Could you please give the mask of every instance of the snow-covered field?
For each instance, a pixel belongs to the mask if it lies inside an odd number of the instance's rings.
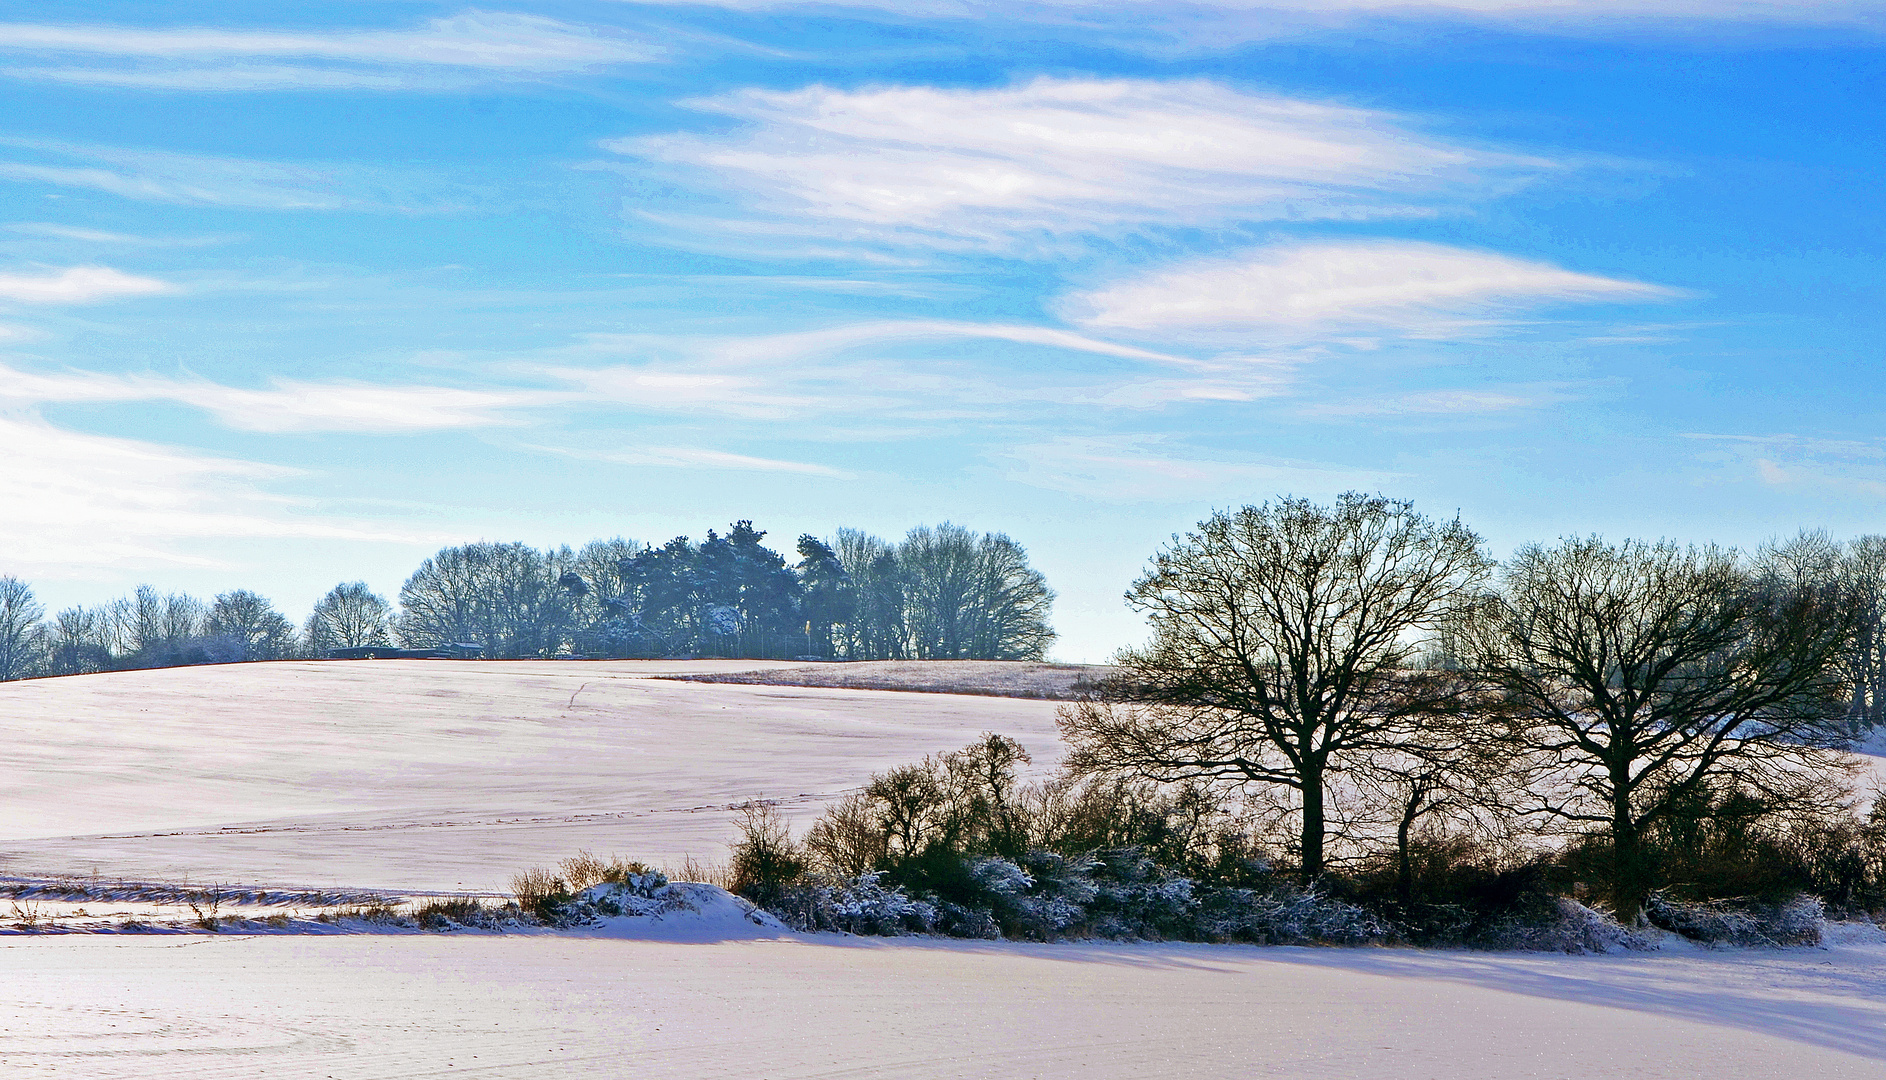
[[[1015,737],[1036,754],[1037,771],[1058,761],[1051,701],[856,690],[690,683],[649,678],[654,674],[754,669],[757,662],[508,662],[364,661],[258,664],[142,671],[0,684],[0,873],[279,885],[469,892],[503,889],[514,872],[588,849],[655,863],[723,859],[737,802],[770,798],[800,822],[872,772],[959,747],[989,729]]]
[[[0,1071],[44,1077],[870,1077],[1689,1078],[1886,1078],[1886,932],[1841,926],[1824,949],[1707,951],[1672,940],[1662,952],[1591,956],[1151,944],[1031,944],[793,935],[704,886],[584,929],[425,933],[333,914],[373,900],[365,886],[409,892],[501,889],[512,871],[588,848],[653,861],[722,856],[733,802],[773,797],[800,820],[874,770],[961,745],[985,729],[1017,736],[1044,770],[1056,763],[1052,701],[656,680],[655,673],[756,668],[755,664],[381,662],[182,669],[0,685],[0,845],[5,873],[78,874],[85,880],[21,893],[27,914],[51,921],[147,919],[205,905],[205,884],[327,887],[322,893],[216,891],[217,934],[179,920],[174,934],[0,934]]]
[[[10,938],[0,942],[0,1065],[9,1075],[86,1078],[344,1077],[977,1078],[1251,1077],[1407,1080],[1714,1080],[1874,1078],[1886,1076],[1886,952],[1880,948],[1580,957],[1163,945],[1029,945],[839,938],[676,943],[586,937],[417,935],[405,937]]]

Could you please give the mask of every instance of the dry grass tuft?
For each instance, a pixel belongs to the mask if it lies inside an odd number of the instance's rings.
[[[431,900],[413,907],[411,917],[420,929],[433,931],[448,930],[458,926],[486,927],[497,921],[499,913],[477,898],[468,895]]]
[[[679,867],[664,867],[664,873],[670,880],[708,884],[724,889],[728,889],[733,877],[727,863],[709,863],[700,861],[690,856],[684,856]]]
[[[554,921],[558,909],[571,899],[571,892],[565,879],[550,870],[533,868],[513,876],[511,883],[511,891],[519,907],[529,914],[546,921]]]
[[[582,849],[577,855],[563,860],[559,865],[561,877],[569,892],[576,893],[599,884],[628,884],[633,876],[644,875],[654,872],[652,868],[638,861],[626,860],[616,854],[604,859]]]

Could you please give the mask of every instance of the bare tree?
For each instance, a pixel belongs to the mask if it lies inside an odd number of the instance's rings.
[[[201,601],[182,593],[160,594],[150,585],[140,585],[130,600],[117,603],[111,607],[114,640],[107,647],[114,656],[113,666],[140,668],[159,667],[208,662],[203,640],[208,609]]]
[[[859,532],[839,531],[837,554],[857,593],[853,617],[876,622],[868,636],[879,640],[896,630],[901,641],[883,643],[867,657],[877,661],[908,656],[914,660],[1040,660],[1055,639],[1048,620],[1055,594],[1041,573],[1028,564],[1028,551],[1001,533],[975,533],[945,521],[941,526],[918,526],[893,550]]]
[[[1392,832],[1397,896],[1405,906],[1413,900],[1415,851],[1421,841],[1449,835],[1466,835],[1481,843],[1510,844],[1513,832],[1510,808],[1513,798],[1510,769],[1514,755],[1514,744],[1482,712],[1483,696],[1457,684],[1463,690],[1461,710],[1436,714],[1358,758],[1349,775],[1360,805],[1353,817],[1366,840],[1377,840],[1384,831]]]
[[[1291,498],[1210,517],[1193,533],[1174,539],[1127,594],[1128,603],[1147,614],[1154,637],[1146,647],[1122,651],[1117,689],[1125,703],[1088,702],[1062,709],[1059,722],[1077,772],[1125,774],[1159,782],[1205,780],[1288,790],[1299,802],[1301,871],[1310,880],[1324,872],[1328,784],[1333,774],[1384,748],[1393,748],[1429,718],[1461,710],[1471,689],[1456,673],[1419,668],[1423,633],[1437,629],[1449,604],[1478,586],[1490,569],[1476,535],[1458,521],[1431,522],[1405,502],[1347,492],[1330,508]]]
[[[922,526],[912,529],[897,549],[897,562],[903,577],[905,592],[905,621],[911,657],[915,659],[963,659],[969,630],[966,617],[979,580],[975,535],[968,529],[947,522],[937,527]]]
[[[833,546],[848,583],[850,613],[839,637],[845,660],[907,658],[902,572],[894,548],[884,540],[855,529],[839,528]]]
[[[1030,566],[1024,548],[1004,534],[984,534],[976,543],[975,586],[967,614],[966,657],[997,660],[1041,660],[1056,637],[1048,622],[1054,594],[1039,571]]]
[[[617,537],[612,539],[591,541],[578,551],[563,547],[549,553],[547,574],[555,577],[565,595],[573,626],[590,630],[615,616],[633,587],[625,574],[625,567],[647,546],[639,542]]]
[[[339,583],[315,604],[306,623],[304,633],[307,649],[313,656],[320,657],[335,649],[390,645],[391,610],[385,599],[375,593],[363,582]]]
[[[1851,690],[1849,717],[1856,729],[1886,727],[1886,536],[1871,535],[1858,538],[1847,544],[1841,566],[1843,591],[1858,616],[1858,626],[1843,663]]]
[[[297,654],[299,645],[294,626],[263,597],[249,590],[233,590],[216,597],[205,619],[206,648],[212,660],[219,662],[237,662],[288,659]]]
[[[1757,554],[1756,572],[1776,585],[1834,590],[1855,618],[1854,632],[1837,666],[1848,687],[1848,722],[1853,735],[1886,724],[1886,536],[1862,536],[1842,545],[1823,530],[1805,530],[1786,540],[1765,545]]]
[[[113,652],[106,643],[111,635],[109,611],[74,606],[55,615],[48,633],[48,665],[52,674],[59,675],[81,674],[109,670],[114,660]]]
[[[16,577],[0,575],[0,681],[19,679],[39,673],[44,663],[44,632],[40,624],[45,609],[36,600],[30,586]]]
[[[412,647],[435,648],[458,643],[476,643],[493,659],[553,655],[567,644],[570,630],[569,593],[560,583],[549,559],[525,544],[478,543],[443,549],[423,562],[401,589],[398,631],[403,642]]]
[[[1592,537],[1521,549],[1504,568],[1500,589],[1463,628],[1460,642],[1471,663],[1497,686],[1528,750],[1531,801],[1521,811],[1578,828],[1602,830],[1612,845],[1612,901],[1619,919],[1637,919],[1653,882],[1644,846],[1646,830],[1715,783],[1732,782],[1780,802],[1833,763],[1829,751],[1843,739],[1844,687],[1837,666],[1854,624],[1836,589],[1763,579],[1750,573],[1732,552],[1633,542],[1612,546]]]

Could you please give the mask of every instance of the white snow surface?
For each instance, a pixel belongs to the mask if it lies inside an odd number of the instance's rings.
[[[148,880],[388,889],[403,892],[504,891],[513,873],[588,849],[654,863],[724,859],[737,803],[766,798],[802,827],[829,800],[861,785],[871,773],[964,745],[990,729],[1016,738],[1034,754],[1037,775],[1060,760],[1052,701],[839,689],[689,683],[649,678],[666,673],[749,670],[769,665],[756,661],[558,662],[361,661],[272,663],[137,671],[0,684],[0,776],[0,873],[114,877]]]
[[[181,922],[164,934],[5,932],[0,945],[0,1071],[24,1077],[141,1078],[675,1077],[682,1078],[1376,1078],[1403,1080],[1886,1078],[1886,930],[1834,923],[1822,949],[1702,949],[1666,936],[1662,951],[1580,956],[1443,951],[1098,943],[1041,945],[797,934],[712,886],[682,883],[615,898],[625,913],[566,930],[518,926],[433,932],[357,916],[301,925],[380,886],[405,894],[501,888],[513,871],[587,848],[660,863],[685,853],[719,857],[734,802],[771,797],[800,822],[873,771],[962,745],[986,729],[1018,737],[1044,772],[1058,761],[1051,701],[652,681],[660,671],[752,669],[755,664],[378,662],[183,669],[0,685],[0,719],[12,736],[0,750],[0,845],[11,873],[99,871],[82,897],[51,881],[26,901],[140,918],[187,895],[108,877],[335,886],[331,894],[248,893],[215,931]],[[288,915],[286,929],[251,915]]]
[[[1178,945],[1031,945],[799,936],[700,944],[618,939],[597,935],[485,935],[0,938],[0,1069],[21,1077],[138,1078],[650,1077],[797,1080],[875,1077],[1037,1078],[1258,1077],[1343,1080],[1689,1080],[1836,1080],[1886,1077],[1886,947],[1572,956]]]

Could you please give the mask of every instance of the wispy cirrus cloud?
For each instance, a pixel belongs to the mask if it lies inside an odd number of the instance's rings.
[[[341,163],[287,163],[37,139],[0,137],[0,180],[98,191],[134,200],[179,205],[279,211],[382,211],[434,213],[464,210],[481,201],[475,192],[397,169]]]
[[[0,414],[0,507],[0,552],[5,552],[6,572],[39,577],[66,577],[101,568],[207,565],[213,562],[190,549],[209,539],[301,538],[422,544],[427,539],[337,520],[303,516],[295,502],[270,493],[268,486],[295,474],[281,467],[212,456],[171,446],[66,430],[31,414]]]
[[[1150,31],[1191,37],[1199,45],[1284,36],[1316,29],[1383,23],[1468,23],[1609,36],[1671,25],[1707,28],[1736,25],[1886,29],[1886,4],[1878,0],[1530,0],[1183,0],[1019,0],[1010,3],[993,0],[678,0],[683,3],[748,11],[809,7],[844,8],[909,17],[1013,20],[1137,30],[1142,38]],[[666,4],[675,0],[638,0]]]
[[[30,370],[0,365],[0,402],[16,405],[170,402],[206,412],[225,428],[262,433],[352,432],[378,434],[521,426],[539,421],[548,412],[628,411],[777,421],[848,415],[927,417],[1001,413],[1034,402],[1138,408],[1185,399],[1187,380],[1133,380],[1138,389],[1122,392],[1118,374],[1076,385],[1023,372],[1006,376],[987,362],[910,360],[891,352],[899,346],[983,340],[1132,362],[1128,367],[1197,368],[1201,363],[1183,356],[1117,344],[1056,328],[930,320],[882,320],[807,331],[758,335],[696,338],[637,335],[591,335],[579,344],[530,358],[492,361],[484,377],[500,376],[507,385],[454,386],[277,379],[262,387],[237,387],[197,377],[76,370]],[[1252,383],[1222,372],[1197,398],[1248,397],[1225,388]],[[646,464],[679,464],[681,450],[667,447]]]
[[[1198,260],[1063,298],[1058,307],[1067,319],[1088,329],[1115,332],[1291,336],[1353,332],[1390,332],[1414,336],[1448,335],[1552,305],[1664,301],[1690,295],[1680,289],[1572,271],[1546,263],[1489,252],[1401,240],[1290,243],[1230,257]]]
[[[1424,390],[1397,394],[1368,394],[1340,400],[1319,402],[1297,409],[1300,415],[1318,418],[1451,417],[1494,416],[1535,410],[1578,400],[1589,388],[1570,383],[1554,382]]]
[[[392,434],[513,424],[515,411],[569,401],[569,393],[549,390],[465,389],[451,387],[277,380],[264,390],[233,387],[206,380],[141,374],[119,375],[78,371],[33,373],[0,366],[0,400],[21,405],[167,401],[203,410],[231,429],[266,433],[349,432]]]
[[[916,360],[898,354],[899,347],[954,342],[998,342],[1064,354],[1098,356],[1126,363],[1201,372],[1201,378],[1225,368],[1181,354],[1118,343],[1055,327],[920,319],[878,320],[786,333],[682,339],[644,335],[597,334],[544,360],[519,366],[519,370],[579,388],[580,401],[667,411],[774,419],[852,412],[936,417],[1007,411],[1019,401],[1101,404],[1128,408],[1148,405],[1145,395],[1106,398],[1122,381],[1117,373],[1074,385],[1027,371],[1004,371],[999,361]],[[1180,399],[1173,380],[1156,381],[1162,403]]]
[[[226,91],[314,89],[404,90],[452,89],[497,79],[542,78],[653,60],[663,53],[659,46],[616,30],[576,25],[537,15],[468,11],[408,29],[296,32],[253,29],[166,28],[65,24],[0,24],[0,50],[33,57],[37,62],[8,64],[3,71],[16,78],[127,88]]]
[[[1738,479],[1753,479],[1768,488],[1886,500],[1886,442],[1868,439],[1839,439],[1783,433],[1763,435],[1720,434],[1691,432],[1680,437],[1704,445],[1704,459],[1727,465]]]
[[[1174,502],[1208,499],[1263,499],[1280,492],[1326,495],[1350,488],[1382,487],[1394,474],[1324,463],[1282,459],[1254,459],[1248,456],[1212,456],[1184,446],[1164,435],[1125,434],[1108,436],[1060,436],[999,451],[998,458],[1006,467],[1006,478],[1030,486],[1113,503]]]
[[[661,165],[689,170],[704,184],[728,186],[749,212],[771,220],[774,233],[808,229],[825,238],[969,245],[1149,227],[1214,227],[1246,222],[1340,220],[1430,214],[1437,204],[1503,189],[1558,166],[1547,159],[1474,147],[1425,133],[1408,117],[1362,108],[1238,90],[1209,80],[1043,79],[996,89],[893,87],[848,91],[819,85],[788,92],[749,90],[688,103],[745,124],[726,134],[674,134],[613,140],[607,148]],[[753,231],[753,221],[729,221],[733,231]]]
[[[106,266],[78,266],[52,272],[34,273],[0,273],[0,301],[39,305],[67,305],[86,304],[119,298],[157,295],[179,291],[175,285],[155,278],[130,274]]]
[[[854,474],[822,464],[748,455],[695,447],[649,446],[626,450],[598,451],[542,446],[532,448],[561,456],[593,461],[643,467],[686,468],[749,472],[784,473],[850,480]]]

